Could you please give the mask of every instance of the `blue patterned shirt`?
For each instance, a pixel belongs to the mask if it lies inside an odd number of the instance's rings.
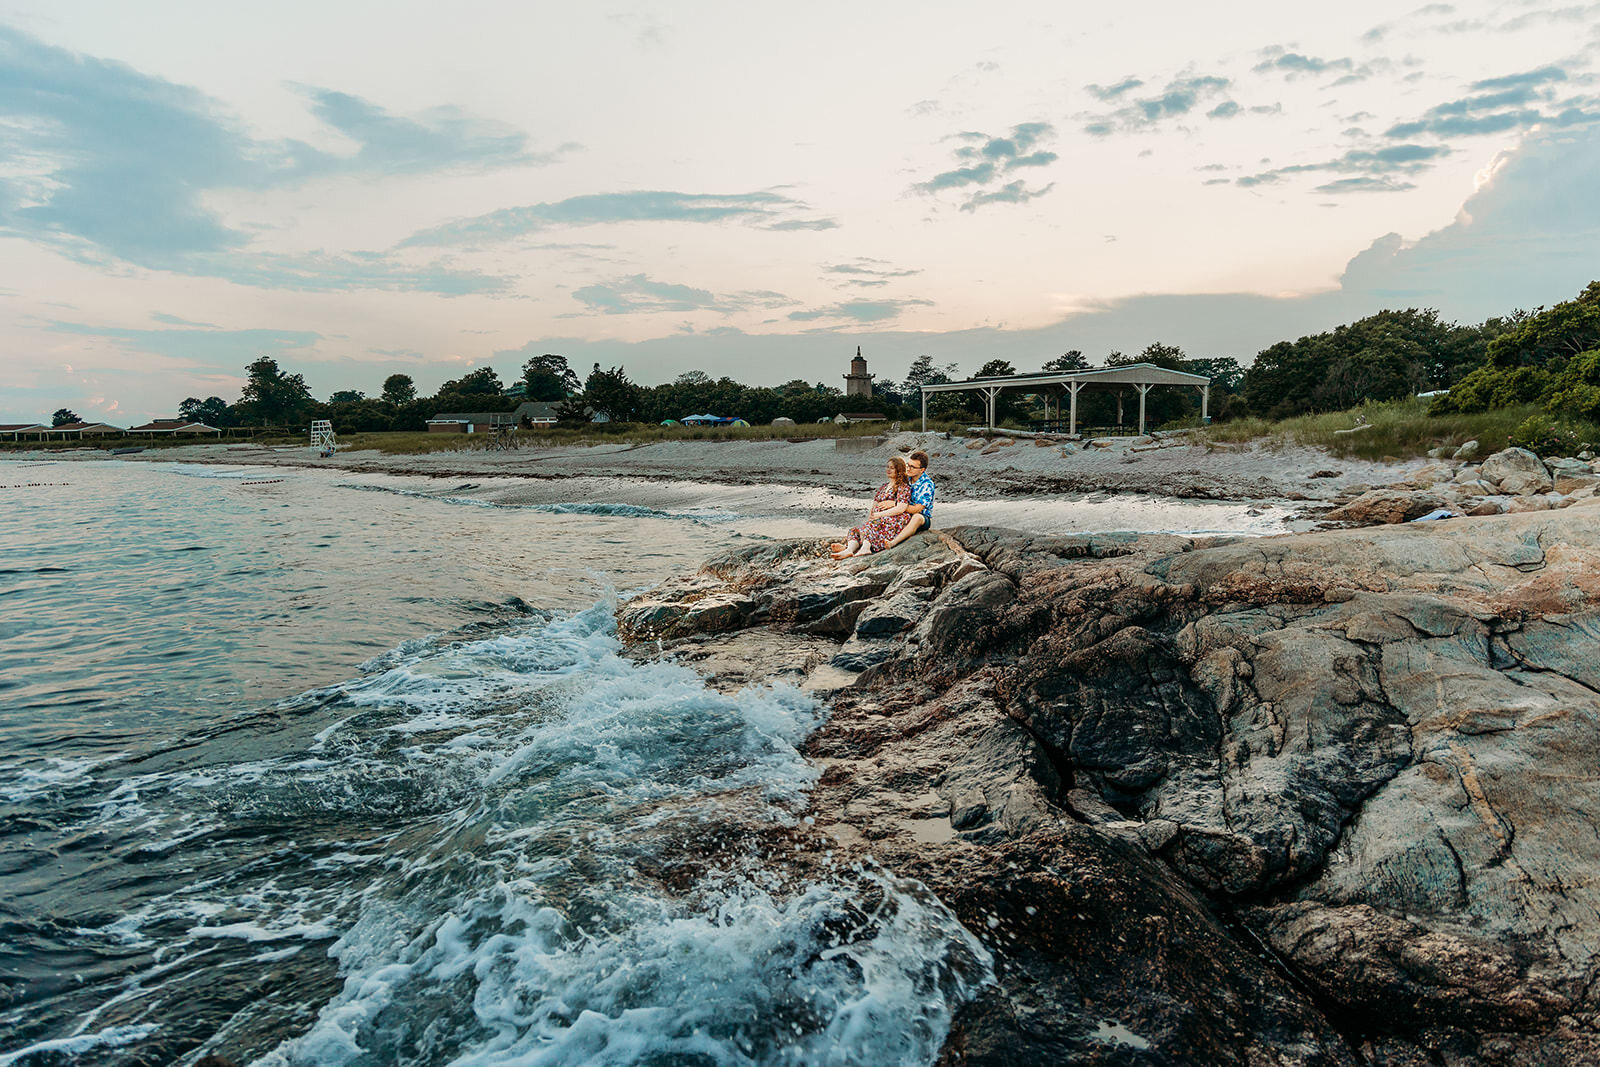
[[[922,514],[925,522],[924,529],[932,529],[932,512],[936,489],[933,481],[925,472],[911,483],[911,504],[923,506]]]

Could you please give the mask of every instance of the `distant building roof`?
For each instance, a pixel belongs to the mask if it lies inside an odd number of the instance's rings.
[[[129,428],[129,432],[168,432],[172,433],[183,432],[221,432],[217,429],[197,420],[189,420],[181,419],[157,419],[145,424]]]
[[[557,413],[558,403],[546,401],[525,401],[518,406],[512,414],[516,421],[520,422],[524,417],[531,420],[552,420],[558,418]]]
[[[90,432],[113,433],[126,432],[121,428],[108,424],[96,422],[83,422],[79,421],[51,427],[52,432]]]
[[[514,412],[484,412],[440,413],[433,416],[428,422],[463,422],[493,424],[498,423],[515,423],[517,419]]]
[[[0,424],[0,432],[26,432],[44,430],[51,428],[43,424],[35,423],[26,423],[24,424]]]
[[[842,413],[844,417],[852,421],[862,421],[885,420],[886,416],[880,413],[873,412],[857,413],[847,413]]]

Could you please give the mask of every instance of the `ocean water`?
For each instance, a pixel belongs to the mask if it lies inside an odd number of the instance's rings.
[[[615,601],[744,538],[819,532],[808,518],[736,512],[708,497],[667,508],[620,499],[487,506],[466,486],[309,471],[124,463],[0,463],[0,1064],[183,1064],[214,1051],[242,1064],[927,1064],[937,1054],[954,1011],[991,979],[984,947],[924,888],[877,867],[836,865],[797,831],[792,854],[772,846],[801,825],[815,771],[796,751],[828,710],[793,688],[717,694],[685,667],[624,656],[611,624]]]

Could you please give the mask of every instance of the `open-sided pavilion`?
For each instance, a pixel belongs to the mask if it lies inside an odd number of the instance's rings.
[[[1077,403],[1079,393],[1085,389],[1115,391],[1120,396],[1126,390],[1136,391],[1139,399],[1139,433],[1145,433],[1146,398],[1150,389],[1159,386],[1193,387],[1200,391],[1202,420],[1208,419],[1210,377],[1172,370],[1146,362],[1120,366],[1067,372],[986,377],[922,386],[922,427],[926,432],[928,395],[937,392],[977,391],[985,396],[988,429],[994,429],[997,396],[1003,391],[1029,392],[1044,395],[1048,414],[1050,399],[1054,400],[1055,418],[1049,421],[1060,424],[1062,397],[1068,398],[1067,434],[1077,434]]]

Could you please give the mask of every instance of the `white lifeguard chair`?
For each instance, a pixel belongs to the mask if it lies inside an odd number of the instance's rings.
[[[336,449],[336,436],[330,420],[315,420],[311,423],[310,432],[310,438],[311,446],[318,451],[319,456],[326,458],[333,456]]]

